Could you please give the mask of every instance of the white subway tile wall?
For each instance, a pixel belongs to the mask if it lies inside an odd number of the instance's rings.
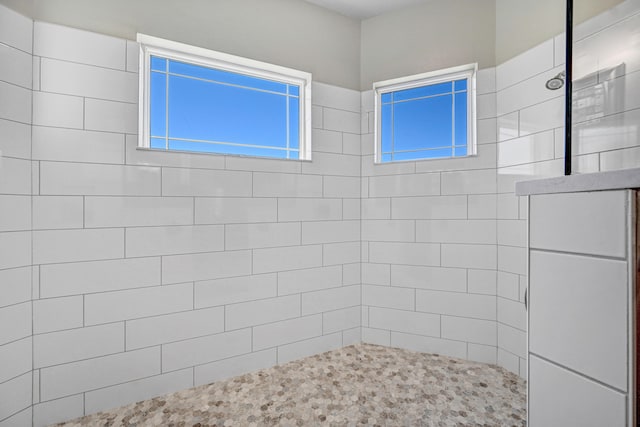
[[[32,292],[32,220],[32,209],[29,194],[32,186],[31,159],[31,113],[32,63],[31,59],[33,24],[31,20],[0,5],[0,258],[0,425],[30,425],[32,416],[32,393],[33,389],[32,372],[33,350],[32,329],[33,325]]]
[[[562,69],[561,37],[550,40],[494,68],[478,71],[478,156],[460,159],[374,164],[373,91],[360,92],[313,82],[313,162],[307,162],[137,150],[138,43],[32,20],[0,7],[0,86],[0,425],[48,424],[362,341],[495,363],[526,376],[524,295],[527,281],[527,202],[513,195],[515,181],[562,173],[563,96],[544,90],[544,81]],[[639,125],[637,96],[639,64],[636,57],[610,86],[624,82],[630,94],[596,120],[586,120],[576,128],[581,141],[577,163],[581,172],[637,166],[638,141],[632,134],[610,135],[607,128]],[[614,15],[608,27],[589,21],[577,42],[597,51],[614,33],[627,34],[639,20],[637,12],[630,20]]]

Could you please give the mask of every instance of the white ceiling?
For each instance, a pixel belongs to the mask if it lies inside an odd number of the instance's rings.
[[[317,5],[321,7],[335,11],[346,16],[360,20],[366,19],[375,16],[394,10],[421,3],[425,3],[431,0],[304,0]]]

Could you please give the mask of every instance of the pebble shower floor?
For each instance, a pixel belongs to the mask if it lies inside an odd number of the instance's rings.
[[[525,426],[525,382],[519,377],[499,367],[432,354],[421,353],[367,344],[358,344],[244,375],[159,397],[88,416],[58,425],[63,426],[311,426],[319,425],[346,426]]]

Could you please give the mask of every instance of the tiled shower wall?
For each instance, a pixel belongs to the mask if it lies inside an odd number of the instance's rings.
[[[477,82],[478,156],[460,159],[433,160],[374,165],[374,103],[372,91],[364,92],[362,98],[363,123],[362,190],[362,335],[363,341],[427,352],[434,352],[489,363],[497,363],[496,301],[496,164],[495,69],[479,70]]]
[[[5,8],[0,5],[0,426],[29,425],[31,420],[32,381],[31,366],[32,353],[31,218],[31,83],[32,21]]]
[[[498,155],[497,217],[498,255],[498,363],[510,370],[526,376],[526,314],[524,302],[527,279],[527,206],[525,197],[519,198],[514,195],[514,182],[538,178],[563,175],[564,166],[564,91],[551,91],[544,88],[545,81],[564,70],[565,54],[565,40],[563,34],[543,43],[496,67]],[[574,70],[581,73],[609,67],[612,57],[615,64],[624,63],[624,67],[618,67],[616,73],[598,73],[573,84],[581,89],[575,94],[574,109],[579,110],[578,106],[599,105],[597,109],[582,110],[574,120],[573,137],[573,172],[585,173],[621,169],[640,166],[638,130],[640,124],[640,64],[636,46],[631,45],[640,22],[640,0],[630,0],[576,27],[574,35],[575,45]],[[607,92],[607,102],[602,103],[591,94]]]

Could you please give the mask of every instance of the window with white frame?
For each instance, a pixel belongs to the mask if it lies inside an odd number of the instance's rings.
[[[157,150],[180,151],[308,160],[311,156],[311,74],[304,72],[149,36],[137,34],[141,48],[140,59],[140,112],[139,147]]]
[[[426,159],[438,159],[476,155],[475,92],[477,64],[471,64],[438,71],[374,83],[375,98],[376,138],[376,154],[375,159],[377,163]]]

